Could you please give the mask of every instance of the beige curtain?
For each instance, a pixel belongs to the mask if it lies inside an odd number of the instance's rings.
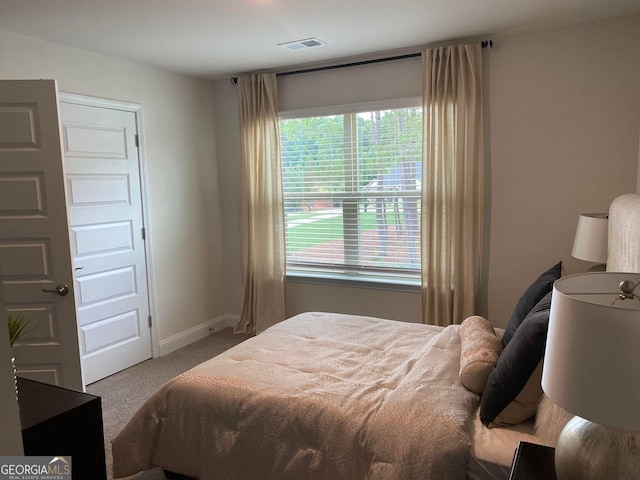
[[[285,318],[285,252],[283,194],[281,170],[276,76],[272,74],[254,74],[239,76],[239,81],[242,160],[243,232],[243,260],[244,302],[240,321],[235,328],[236,332],[256,334]]]
[[[481,274],[483,210],[483,162],[482,93],[482,53],[479,43],[436,48],[423,53],[423,157],[421,237],[423,322],[444,325],[459,323],[468,316],[476,313]]]

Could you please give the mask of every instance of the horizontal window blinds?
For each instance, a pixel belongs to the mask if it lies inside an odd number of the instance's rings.
[[[338,272],[346,274],[387,275],[418,275],[420,266],[419,247],[422,129],[422,115],[419,107],[364,111],[337,115],[307,116],[280,119],[280,127],[285,209],[288,270],[295,269]]]

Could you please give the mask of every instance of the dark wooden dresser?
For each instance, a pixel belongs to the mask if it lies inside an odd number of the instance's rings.
[[[549,447],[521,441],[515,453],[509,480],[556,480],[554,455],[556,449]]]
[[[66,456],[72,458],[72,478],[79,480],[106,480],[106,469],[101,401],[100,397],[81,392],[18,377],[17,382],[24,452],[28,456]]]

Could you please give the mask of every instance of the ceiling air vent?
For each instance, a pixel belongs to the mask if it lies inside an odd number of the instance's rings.
[[[277,44],[280,46],[290,50],[297,50],[315,47],[325,45],[325,43],[320,40],[316,38],[310,38],[306,39],[289,42]]]

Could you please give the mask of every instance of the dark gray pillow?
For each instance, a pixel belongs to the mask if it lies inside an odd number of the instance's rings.
[[[483,424],[490,425],[510,403],[515,400],[543,358],[545,349],[552,292],[549,292],[533,307],[499,357],[496,367],[489,376],[485,390],[481,399],[480,412],[480,417]],[[523,421],[534,413],[539,399],[535,399],[536,405],[522,405],[523,409],[530,412],[523,417]],[[543,392],[540,386],[540,397]]]
[[[505,329],[502,339],[503,348],[507,346],[517,330],[531,310],[544,296],[552,290],[554,282],[560,278],[561,272],[562,262],[557,263],[539,276],[528,288],[523,294],[519,300]]]

